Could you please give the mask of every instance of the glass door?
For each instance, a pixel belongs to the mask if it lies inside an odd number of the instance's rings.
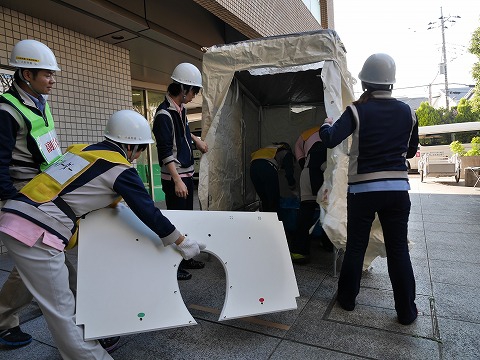
[[[159,163],[155,144],[151,144],[147,149],[137,160],[136,168],[144,183],[146,188],[152,196],[152,199],[156,202],[163,201],[165,196],[162,190],[161,179],[161,167]],[[133,108],[147,118],[147,119],[151,125],[153,122],[155,113],[158,106],[165,99],[165,92],[140,89],[132,89],[132,100]]]

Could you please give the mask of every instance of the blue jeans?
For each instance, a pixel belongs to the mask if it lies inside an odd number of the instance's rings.
[[[348,310],[353,310],[355,306],[355,299],[359,292],[364,257],[368,244],[371,227],[377,213],[382,227],[387,256],[388,273],[392,284],[397,315],[400,323],[410,323],[417,317],[417,309],[415,303],[415,280],[409,254],[407,237],[408,225],[408,219],[411,205],[408,191],[380,191],[379,192],[349,193],[347,197],[347,245],[338,284],[338,293],[337,298],[341,306]]]

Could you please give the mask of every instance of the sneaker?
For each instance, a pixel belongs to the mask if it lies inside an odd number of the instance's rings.
[[[116,336],[118,337],[113,337],[100,339],[98,340],[101,346],[109,353],[113,352],[118,346],[120,341],[120,337]]]
[[[310,261],[308,256],[297,253],[290,253],[292,263],[301,265],[306,264]]]
[[[187,269],[200,269],[204,268],[205,264],[204,262],[199,261],[192,259],[188,259],[190,260],[182,260],[181,265],[182,268]]]
[[[177,280],[188,280],[192,278],[192,274],[191,274],[187,271],[180,267],[177,272]]]
[[[0,330],[0,344],[13,347],[23,346],[28,344],[32,342],[32,336],[26,333],[22,332],[19,326],[10,329],[4,330]]]

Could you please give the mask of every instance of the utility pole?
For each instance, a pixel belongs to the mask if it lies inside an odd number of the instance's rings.
[[[447,64],[446,48],[445,35],[445,20],[443,16],[443,10],[441,6],[441,18],[440,16],[441,22],[442,44],[442,49],[444,65],[444,72],[445,90],[445,94],[446,106],[447,112],[449,109],[449,102],[448,85]]]
[[[445,36],[445,29],[448,28],[445,24],[446,22],[450,22],[454,23],[456,21],[451,18],[460,18],[460,16],[448,16],[446,19],[443,15],[443,8],[441,7],[440,25],[442,37],[442,47],[443,67],[440,68],[444,75],[445,97],[446,105],[446,109],[449,110],[449,92],[448,83],[447,60],[447,56]],[[435,28],[436,23],[430,22],[427,30]]]

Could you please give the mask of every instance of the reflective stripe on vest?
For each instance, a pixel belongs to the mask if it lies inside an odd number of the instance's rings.
[[[42,155],[45,162],[39,166],[42,170],[62,155],[60,146],[54,126],[54,122],[47,102],[45,105],[45,113],[46,119],[34,112],[20,101],[14,95],[7,93],[5,93],[0,96],[3,97],[4,101],[16,109],[23,117],[29,130],[29,135],[35,142]]]
[[[320,127],[318,127],[320,126],[309,129],[305,131],[301,134],[301,137],[303,140],[304,141],[308,140],[314,133],[319,131]]]
[[[282,146],[280,145],[274,145],[270,146],[259,149],[251,154],[251,160],[264,159],[268,160],[272,160],[274,159],[278,149]]]
[[[105,160],[114,163],[132,166],[120,153],[114,151],[102,150],[82,151],[89,145],[83,144],[78,145],[74,145],[68,148],[66,153],[45,169],[45,171],[35,177],[19,191],[30,199],[38,203],[43,203],[53,200],[66,187],[83,173],[89,169],[97,160]]]

